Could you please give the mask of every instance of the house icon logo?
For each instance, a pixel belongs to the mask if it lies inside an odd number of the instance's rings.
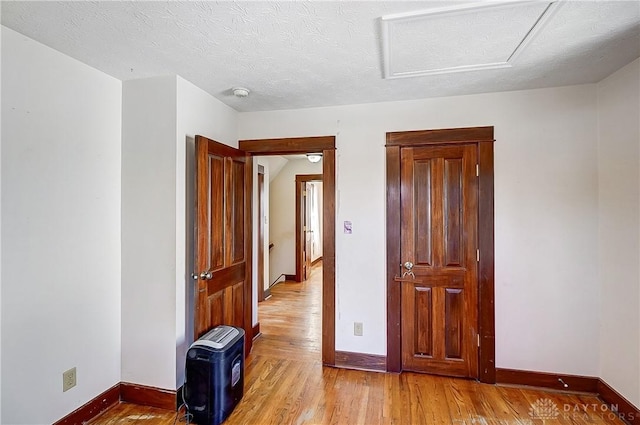
[[[539,419],[543,421],[543,424],[547,420],[552,420],[557,419],[560,414],[560,412],[556,404],[551,400],[547,398],[542,398],[535,401],[531,406],[529,410],[529,414],[532,419]]]

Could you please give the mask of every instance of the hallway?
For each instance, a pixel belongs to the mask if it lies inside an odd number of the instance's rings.
[[[255,341],[249,361],[256,356],[267,356],[272,358],[291,359],[320,363],[321,359],[321,328],[322,318],[321,314],[322,298],[322,262],[320,261],[311,267],[311,275],[309,279],[301,283],[286,281],[270,287],[271,297],[258,304],[258,319],[260,323],[261,334]]]

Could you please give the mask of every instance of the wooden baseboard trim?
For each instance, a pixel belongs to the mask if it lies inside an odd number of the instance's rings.
[[[260,331],[260,323],[258,322],[252,329],[252,339],[254,340],[261,334]]]
[[[184,404],[183,391],[184,385],[181,385],[176,391],[176,411],[180,410]]]
[[[121,383],[120,388],[120,397],[121,401],[129,402],[135,404],[160,408],[175,411],[178,402],[176,390],[169,390],[129,383]]]
[[[283,275],[285,276],[285,281],[296,281],[296,275],[292,275],[287,274]]]
[[[322,256],[319,257],[313,261],[311,263],[312,266],[316,265],[317,263],[322,261]]]
[[[561,391],[589,393],[598,394],[598,385],[599,379],[594,377],[548,373],[531,371],[507,369],[496,369],[496,384],[520,385],[550,389]]]
[[[382,355],[378,355],[359,353],[340,351],[335,351],[335,366],[341,368],[355,369],[371,371],[379,371],[386,372],[386,356]]]
[[[54,423],[54,425],[68,425],[83,424],[96,417],[116,404],[120,402],[120,384],[118,383],[112,387],[97,396],[79,408],[75,410],[61,419]]]
[[[634,425],[640,424],[640,409],[637,408],[630,402],[616,391],[602,379],[599,379],[597,386],[600,399],[605,402],[608,407],[615,412],[620,419],[629,424]]]

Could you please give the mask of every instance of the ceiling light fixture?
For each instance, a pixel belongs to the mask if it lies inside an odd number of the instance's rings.
[[[318,163],[322,158],[322,154],[320,153],[310,153],[306,155],[308,160],[312,163]]]
[[[246,97],[250,94],[250,90],[246,88],[242,87],[236,87],[232,89],[233,93],[236,97],[242,98]]]

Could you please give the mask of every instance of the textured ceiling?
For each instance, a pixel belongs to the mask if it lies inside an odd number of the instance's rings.
[[[491,2],[484,4],[471,4],[428,10],[423,12],[388,16],[382,17],[383,55],[385,62],[385,77],[390,78],[411,77],[439,73],[467,71],[474,69],[486,69],[511,66],[510,60],[527,45],[558,3],[536,2],[501,3]]]
[[[214,2],[40,2],[2,1],[2,24],[122,80],[177,73],[239,111],[286,109],[399,100],[588,83],[596,82],[640,56],[640,2],[634,1],[562,1],[544,27],[526,47],[511,68],[470,71],[391,80],[383,78],[381,16],[461,5],[453,2],[354,1]],[[453,63],[460,58],[477,56],[479,48],[488,57],[496,54],[490,49],[501,43],[474,31],[462,31],[453,37],[450,31],[410,34],[418,28],[408,28],[402,43],[394,48],[394,55],[411,58],[406,65],[428,63],[428,52],[437,52],[443,61]],[[521,26],[513,25],[527,17],[517,9],[512,15],[501,15],[503,39],[520,37]],[[479,26],[478,16],[461,14],[456,25],[468,29]],[[233,96],[230,89],[238,85],[252,90],[250,97],[240,99]]]

